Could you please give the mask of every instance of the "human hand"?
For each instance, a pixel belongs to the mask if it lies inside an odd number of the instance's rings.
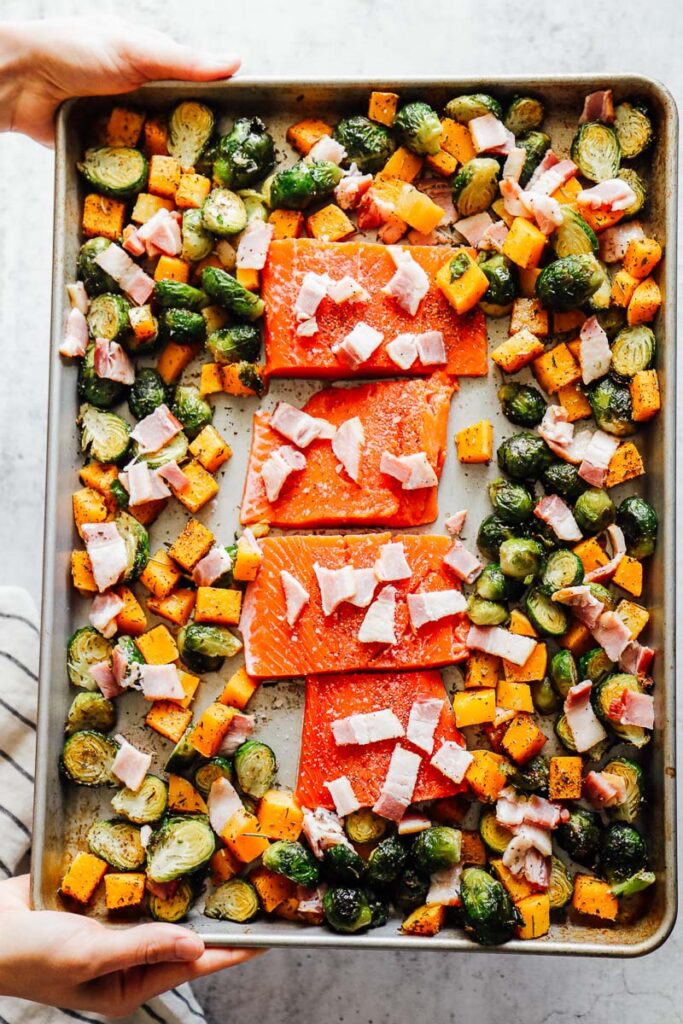
[[[46,145],[52,145],[54,140],[54,114],[60,103],[71,97],[83,95],[113,95],[133,90],[147,81],[158,79],[185,79],[193,81],[209,81],[231,77],[240,67],[240,59],[234,55],[219,56],[178,43],[158,30],[139,25],[130,25],[119,19],[99,16],[0,23],[0,130],[21,132]]]
[[[0,994],[67,1009],[93,1011],[114,1018],[126,1015],[151,998],[178,985],[248,960],[262,951],[215,948],[206,950],[199,935],[178,926],[160,923],[142,924],[124,929],[111,929],[90,918],[54,911],[37,912],[30,909],[28,875],[0,882]]]

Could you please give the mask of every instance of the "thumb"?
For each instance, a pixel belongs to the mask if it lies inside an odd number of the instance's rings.
[[[172,79],[184,79],[192,81],[210,81],[232,77],[239,68],[241,59],[235,54],[217,54],[180,44],[171,38],[160,33],[155,33],[154,45],[146,44],[144,39],[139,40],[141,45],[135,47],[135,52],[129,54],[129,60],[139,74],[150,80],[167,78]]]
[[[117,971],[134,967],[169,962],[191,962],[200,958],[204,951],[204,943],[200,936],[184,928],[172,925],[149,923],[135,926],[118,931],[107,930],[100,944],[90,946],[93,958],[91,978]]]

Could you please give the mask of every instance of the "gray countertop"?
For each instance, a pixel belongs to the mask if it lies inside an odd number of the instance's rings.
[[[178,0],[100,0],[96,10],[150,23],[183,39],[243,53],[245,72],[256,75],[351,76],[476,76],[494,81],[497,74],[635,72],[661,79],[681,103],[683,84],[680,42],[683,37],[683,6],[671,0],[575,0],[570,4],[555,2],[432,0],[427,6],[407,0],[260,0],[259,5]],[[493,1024],[503,1021],[548,1024],[590,1020],[606,1024],[672,1023],[683,1020],[683,1000],[675,979],[683,948],[683,929],[679,927],[661,950],[637,961],[599,961],[487,955],[275,951],[231,973],[209,979],[199,986],[213,1024],[250,1019],[267,1024],[293,1020],[367,1024],[394,1024],[423,1019],[439,1023],[466,1019]],[[0,476],[6,496],[0,504],[0,583],[24,584],[40,600],[47,376],[46,348],[49,324],[53,154],[17,136],[0,139],[0,343],[5,371],[0,378]],[[95,7],[84,0],[2,0],[0,15],[11,18],[92,12]]]

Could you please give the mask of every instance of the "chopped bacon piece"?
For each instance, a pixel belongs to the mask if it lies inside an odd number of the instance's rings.
[[[323,857],[325,850],[340,843],[348,847],[352,848],[343,828],[340,818],[336,813],[321,807],[312,810],[303,806],[303,831],[313,854],[319,859]]]
[[[354,606],[363,608],[369,606],[374,596],[375,590],[378,584],[377,575],[374,567],[369,567],[365,568],[354,568],[353,570],[356,588],[354,595],[347,601]]]
[[[604,650],[610,660],[616,663],[631,639],[630,631],[621,618],[614,611],[604,611],[597,625],[592,627],[591,631],[596,641]]]
[[[394,363],[402,369],[406,370],[411,367],[417,358],[418,351],[417,346],[417,335],[410,333],[400,333],[393,340],[386,345],[385,349],[387,354]]]
[[[114,522],[107,522],[98,524],[84,524],[81,529],[90,561],[95,582],[100,592],[105,591],[117,582],[127,567],[128,561],[126,545]]]
[[[655,653],[652,648],[642,645],[637,640],[632,640],[626,646],[622,652],[619,661],[620,666],[623,671],[636,676],[640,678],[644,677],[647,673]]]
[[[552,149],[548,149],[544,155],[541,161],[535,170],[526,186],[527,191],[533,190],[536,184],[546,172],[561,162]]]
[[[417,351],[419,359],[423,366],[440,365],[447,362],[447,357],[443,333],[437,330],[422,332],[416,336]]]
[[[582,535],[571,510],[559,495],[549,495],[539,501],[534,510],[535,515],[550,526],[560,540],[571,542],[581,540]]]
[[[509,233],[509,229],[503,220],[498,220],[491,225],[484,233],[479,243],[479,249],[493,249],[502,254],[506,239]]]
[[[593,595],[588,585],[583,584],[575,586],[563,588],[553,593],[552,599],[557,602],[571,607],[573,613],[577,619],[590,629],[597,625],[604,610],[604,604]]]
[[[243,807],[242,800],[230,781],[224,776],[220,776],[212,782],[207,800],[210,823],[216,834],[220,836],[231,817]]]
[[[261,270],[265,265],[274,230],[273,225],[255,218],[248,225],[240,237],[236,255],[236,268]]]
[[[618,806],[623,803],[626,797],[626,783],[624,777],[608,772],[601,772],[591,771],[584,777],[582,794],[598,811],[610,807]]]
[[[369,607],[361,624],[358,634],[358,638],[361,643],[371,643],[392,644],[396,643],[395,621],[396,615],[396,589],[390,585],[383,588]]]
[[[431,827],[431,820],[423,815],[415,812],[407,812],[404,816],[398,823],[396,832],[400,835],[413,835],[426,830]]]
[[[107,248],[102,250],[95,258],[95,262],[107,273],[112,277],[138,306],[148,301],[154,290],[154,282],[128,255],[124,250],[112,242]]]
[[[381,582],[391,582],[410,578],[412,570],[406,558],[404,545],[402,541],[389,542],[381,546],[374,568],[377,578]]]
[[[518,182],[522,172],[527,156],[527,151],[521,147],[513,147],[507,156],[503,169],[502,175],[503,179],[510,179]]]
[[[620,444],[619,439],[600,430],[596,430],[592,435],[584,453],[579,469],[578,475],[593,487],[601,487],[606,478],[610,462]]]
[[[481,240],[487,229],[491,227],[494,222],[488,212],[482,212],[466,218],[462,218],[457,221],[456,230],[463,236],[470,246],[477,248]]]
[[[342,353],[352,367],[358,367],[370,358],[382,342],[384,335],[379,331],[360,320],[342,340],[331,347],[332,352],[336,355]]]
[[[612,90],[607,89],[593,92],[586,96],[582,113],[579,119],[579,124],[583,124],[594,121],[600,121],[606,124],[610,125],[614,123],[615,115]]]
[[[336,813],[341,817],[348,815],[360,809],[360,804],[355,794],[351,783],[347,776],[342,776],[330,782],[323,783],[329,791],[335,806]]]
[[[514,147],[514,136],[494,114],[487,114],[472,119],[469,123],[469,128],[476,153],[496,152],[502,154],[509,153]]]
[[[153,216],[137,229],[137,236],[147,247],[151,244],[157,250],[169,256],[175,256],[179,254],[182,248],[182,243],[180,227],[177,221],[166,208],[161,207]],[[148,256],[152,254],[148,248]]]
[[[131,433],[131,437],[137,442],[140,454],[145,454],[159,450],[183,430],[182,425],[165,404],[161,404],[151,414],[139,421]]]
[[[118,734],[114,738],[120,746],[111,767],[112,774],[125,786],[135,792],[139,790],[151,765],[152,758],[150,754],[144,753],[131,744],[122,735]]]
[[[431,759],[431,765],[437,769],[441,774],[455,783],[461,783],[470,765],[474,759],[471,753],[454,741],[444,741]]]
[[[127,385],[133,384],[135,380],[135,370],[129,357],[119,343],[98,337],[95,341],[94,358],[94,370],[96,375],[102,379],[107,379]]]
[[[444,525],[447,532],[454,537],[458,537],[462,531],[467,518],[467,510],[464,509],[457,512],[446,519]]]
[[[109,700],[121,694],[124,690],[119,684],[108,661],[101,661],[89,667],[90,674],[95,680],[103,696]],[[114,653],[119,649],[116,647]]]
[[[592,316],[585,321],[581,328],[580,335],[579,358],[582,374],[583,383],[587,384],[606,375],[609,371],[611,364],[611,351],[606,333],[599,323],[596,316]]]
[[[550,196],[578,173],[578,166],[570,159],[563,159],[542,171],[538,177],[533,176],[526,191]]]
[[[539,228],[544,234],[549,235],[562,223],[563,216],[561,206],[557,200],[540,192],[530,191],[522,193],[521,200],[533,216]]]
[[[466,548],[462,541],[455,537],[451,547],[445,556],[443,561],[454,573],[458,578],[467,583],[473,583],[481,573],[483,566],[477,557]]]
[[[291,626],[295,625],[304,608],[310,599],[310,594],[294,576],[286,570],[281,570],[280,576],[285,597],[287,622]]]
[[[482,651],[493,655],[502,657],[518,665],[523,665],[528,659],[538,643],[533,638],[515,634],[503,628],[494,626],[484,627],[471,624],[465,643],[468,648]]]
[[[334,193],[338,205],[345,210],[357,208],[363,196],[373,184],[373,176],[369,174],[361,174],[354,163],[335,188]]]
[[[344,422],[337,428],[331,443],[332,451],[343,467],[349,477],[357,484],[360,471],[360,464],[362,451],[365,444],[365,435],[363,425],[359,417],[355,416]]]
[[[589,583],[594,582],[601,582],[612,578],[620,564],[626,552],[626,547],[625,540],[622,529],[615,524],[611,524],[606,531],[610,539],[613,555],[609,562],[602,566],[598,566],[585,575],[585,581]]]
[[[89,340],[89,335],[86,317],[81,309],[74,307],[70,311],[67,317],[64,336],[59,348],[59,353],[66,357],[83,357],[86,352]]]
[[[396,271],[382,291],[396,300],[397,304],[407,311],[411,316],[415,316],[422,300],[429,290],[429,278],[424,269],[416,262],[408,249],[395,246],[389,246],[389,253],[396,267]]]
[[[327,274],[319,274],[312,272],[307,272],[304,277],[294,306],[295,317],[300,321],[306,321],[314,317],[321,302],[326,295],[331,280]]]
[[[314,145],[308,153],[308,160],[321,162],[321,161],[334,163],[338,165],[343,162],[347,154],[344,146],[335,139],[327,135],[323,135]]]
[[[305,448],[317,439],[331,439],[335,436],[336,428],[326,420],[311,416],[307,413],[286,402],[280,401],[276,406],[269,420],[269,426],[299,448]]]
[[[182,492],[188,488],[190,484],[190,480],[186,474],[178,465],[177,461],[172,460],[159,467],[155,472],[156,476],[165,480],[172,486],[174,490]]]
[[[419,452],[408,455],[396,456],[386,451],[381,453],[380,464],[380,471],[400,481],[403,490],[414,490],[438,486],[438,478],[424,451]]]
[[[631,240],[641,240],[646,236],[641,223],[637,221],[632,221],[627,223],[620,223],[601,232],[599,237],[600,257],[605,263],[615,263],[624,258],[626,251]]]
[[[413,629],[418,630],[427,623],[435,622],[450,616],[463,613],[467,607],[467,602],[459,589],[412,593],[407,595],[408,612]]]
[[[145,664],[140,666],[139,676],[143,695],[149,700],[167,699],[172,700],[183,700],[185,695],[177,668],[174,664],[157,665],[153,664]]]
[[[348,302],[365,302],[369,301],[370,297],[369,293],[351,275],[344,275],[342,278],[329,284],[327,294],[336,304],[340,304]]]
[[[227,756],[232,756],[238,748],[250,737],[254,730],[255,725],[255,721],[253,716],[238,712],[233,717],[224,736],[219,749],[219,754]]]
[[[588,750],[604,739],[608,735],[593,711],[591,701],[592,683],[589,679],[571,687],[568,692],[564,704],[564,710],[569,728],[575,744],[577,752],[582,753]]]
[[[71,307],[76,309],[84,315],[88,312],[90,304],[90,300],[84,285],[82,281],[77,281],[72,283],[67,283],[66,288]]]
[[[592,210],[601,210],[609,212],[618,212],[627,210],[636,200],[636,196],[630,185],[622,179],[617,178],[604,181],[578,193],[576,201],[579,206],[584,206]]]
[[[272,503],[278,499],[284,485],[292,473],[305,469],[307,461],[305,455],[292,446],[285,445],[273,451],[263,463],[261,473],[268,501]]]
[[[322,607],[325,615],[331,615],[340,604],[354,597],[356,590],[356,579],[352,566],[344,566],[338,569],[330,569],[315,562],[313,566],[320,590]]]
[[[434,736],[444,705],[444,701],[436,698],[417,700],[412,704],[406,729],[406,738],[415,746],[431,754],[434,744]]]
[[[192,573],[193,580],[197,586],[210,586],[232,568],[232,560],[225,547],[214,545],[210,550],[194,567]]]
[[[400,821],[406,809],[411,803],[422,758],[415,753],[397,744],[392,753],[387,774],[381,789],[379,797],[373,808],[374,812],[396,822]]]
[[[619,701],[614,701],[609,713],[611,719],[623,725],[630,725],[652,730],[654,726],[654,699],[652,695],[624,688]]]
[[[460,906],[460,882],[463,869],[463,865],[459,863],[433,873],[430,877],[430,885],[426,899],[426,905]]]

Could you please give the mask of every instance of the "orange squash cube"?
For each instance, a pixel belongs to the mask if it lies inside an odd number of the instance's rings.
[[[578,383],[574,382],[559,388],[557,392],[557,396],[560,403],[567,413],[568,420],[573,423],[581,419],[592,417],[592,409],[587,397],[580,388]]]
[[[509,328],[509,334],[512,336],[524,331],[529,332],[537,338],[547,338],[549,333],[549,315],[538,299],[522,297],[514,300]]]
[[[82,594],[96,594],[98,589],[93,576],[90,559],[86,551],[82,550],[74,550],[71,554],[71,573],[73,586]]]
[[[183,467],[183,472],[190,483],[180,491],[170,485],[176,499],[192,513],[196,513],[218,494],[219,486],[215,479],[204,468],[198,461],[194,460]]]
[[[617,917],[619,906],[617,897],[612,893],[609,883],[600,879],[578,873],[574,880],[574,891],[571,905],[580,913],[596,917],[609,921],[614,921]]]
[[[158,599],[166,598],[176,586],[180,579],[181,574],[176,565],[164,548],[160,548],[151,557],[141,575],[140,580],[149,591]]]
[[[178,588],[162,598],[149,598],[147,603],[150,611],[176,625],[183,626],[189,621],[196,601],[196,591],[186,588]]]
[[[662,250],[660,245],[654,238],[646,238],[642,239],[632,239],[629,243],[623,261],[623,270],[635,278],[641,280],[650,276],[662,258]]]
[[[273,839],[298,840],[303,827],[303,812],[293,792],[287,790],[271,789],[260,799],[257,811],[257,816],[261,830],[268,838]]]
[[[534,707],[532,698],[531,689],[528,683],[510,681],[507,678],[499,681],[496,693],[496,705],[500,708],[515,711],[533,713]]]
[[[168,808],[171,812],[208,814],[207,804],[201,795],[189,781],[182,777],[171,773],[168,777]]]
[[[243,863],[248,863],[263,853],[270,845],[269,840],[262,832],[257,817],[249,812],[244,808],[240,808],[229,820],[222,831],[221,837],[230,851]]]
[[[242,596],[242,591],[208,586],[200,586],[197,590],[195,612],[195,621],[226,625],[235,625],[239,624]]]
[[[152,706],[145,719],[146,725],[173,743],[178,743],[186,731],[192,719],[192,712],[182,707],[180,702],[169,700],[157,700],[152,703]]]
[[[112,872],[106,875],[104,880],[105,888],[105,905],[108,910],[115,911],[139,906],[144,899],[145,891],[146,875],[141,872],[135,872],[116,873]]]
[[[144,633],[147,627],[147,618],[143,609],[132,591],[127,586],[120,586],[115,590],[124,603],[124,609],[116,616],[117,631],[135,637]]]
[[[464,164],[475,157],[476,153],[468,127],[448,118],[443,118],[441,122],[443,133],[441,139],[441,149],[453,156],[460,164]]]
[[[170,280],[182,283],[187,283],[189,279],[190,264],[176,257],[162,255],[159,259],[154,274],[154,281]]]
[[[148,193],[142,192],[137,195],[133,209],[131,213],[131,221],[136,224],[144,224],[161,209],[167,209],[170,213],[174,208],[174,201],[170,199]]]
[[[496,688],[499,679],[500,667],[500,658],[486,653],[473,651],[470,655],[467,662],[465,674],[465,688],[469,689],[481,687]]]
[[[233,706],[242,710],[246,707],[259,685],[259,680],[254,679],[248,675],[245,668],[241,666],[227,682],[219,698],[220,703]]]
[[[661,403],[658,376],[656,369],[637,371],[630,383],[630,389],[632,404],[632,416],[635,422],[643,422],[648,420],[658,413],[661,407]]]
[[[236,713],[236,709],[227,707],[219,703],[212,703],[204,711],[196,723],[189,737],[189,743],[203,756],[209,758],[217,754],[229,726]]]
[[[304,119],[288,128],[286,135],[287,140],[301,155],[307,155],[316,143],[323,137],[332,135],[332,127],[324,121],[317,119]]]
[[[181,174],[175,197],[176,206],[180,209],[193,208],[200,208],[211,190],[211,182],[209,178],[199,174],[185,172]]]
[[[89,902],[108,868],[106,862],[86,852],[79,852],[75,857],[64,876],[60,888],[60,894],[70,898],[84,905]]]
[[[206,555],[212,546],[215,539],[213,533],[205,526],[197,520],[191,518],[169,550],[170,557],[179,565],[188,572],[192,570],[198,561]]]
[[[82,219],[82,232],[87,237],[102,236],[116,242],[122,234],[125,221],[126,211],[125,203],[95,193],[91,193],[85,197]]]
[[[213,425],[206,425],[189,446],[190,452],[208,472],[215,473],[232,455],[232,450]]]
[[[148,188],[150,193],[164,197],[174,199],[181,179],[181,167],[179,162],[171,156],[153,155],[149,162],[149,171]]]
[[[170,340],[163,349],[157,362],[157,370],[166,384],[172,384],[189,365],[198,354],[201,346],[195,345],[182,345]]]
[[[456,436],[456,445],[458,458],[461,463],[476,464],[489,463],[493,456],[493,427],[491,422],[486,419],[463,429]]]
[[[507,774],[501,769],[506,759],[501,755],[488,750],[480,749],[471,751],[473,759],[467,770],[465,778],[476,797],[483,802],[492,803],[496,801],[501,789],[507,784]]]
[[[550,395],[557,393],[563,387],[581,380],[581,372],[580,367],[566,343],[560,343],[537,358],[532,365],[533,371],[540,386]]]
[[[462,728],[494,721],[496,710],[496,690],[492,689],[479,688],[455,693],[452,700],[456,726]]]
[[[549,766],[549,780],[548,784],[549,796],[550,800],[577,800],[581,798],[582,790],[582,758],[573,756],[557,756],[550,758]]]
[[[539,752],[547,741],[547,738],[538,727],[531,716],[527,714],[520,714],[509,724],[502,741],[502,746],[506,753],[518,764],[522,764]]]
[[[163,665],[175,662],[179,656],[177,645],[173,637],[164,625],[159,625],[136,639],[136,643],[146,662],[153,665]]]
[[[613,582],[636,598],[642,596],[643,580],[643,564],[627,555],[624,555],[613,577]]]
[[[334,242],[345,238],[356,230],[354,225],[340,208],[334,204],[329,204],[308,217],[306,224],[308,232],[311,236],[322,241]]]
[[[397,93],[389,92],[373,91],[370,95],[368,111],[368,117],[372,120],[389,127],[393,124],[395,118],[399,97]]]
[[[278,209],[271,212],[268,218],[268,222],[273,225],[274,229],[273,234],[273,240],[278,240],[290,238],[299,238],[304,224],[304,214],[300,211],[291,211],[282,209]]]
[[[423,158],[413,153],[403,146],[397,148],[389,158],[379,174],[380,178],[399,179],[405,182],[412,183],[422,170]]]
[[[523,923],[516,929],[520,939],[533,939],[538,938],[548,933],[550,926],[550,901],[548,893],[534,893],[523,898],[517,902],[516,906],[522,917]]]
[[[503,253],[519,267],[523,269],[535,268],[540,261],[547,242],[546,236],[532,222],[520,217],[516,217],[503,244]]]

